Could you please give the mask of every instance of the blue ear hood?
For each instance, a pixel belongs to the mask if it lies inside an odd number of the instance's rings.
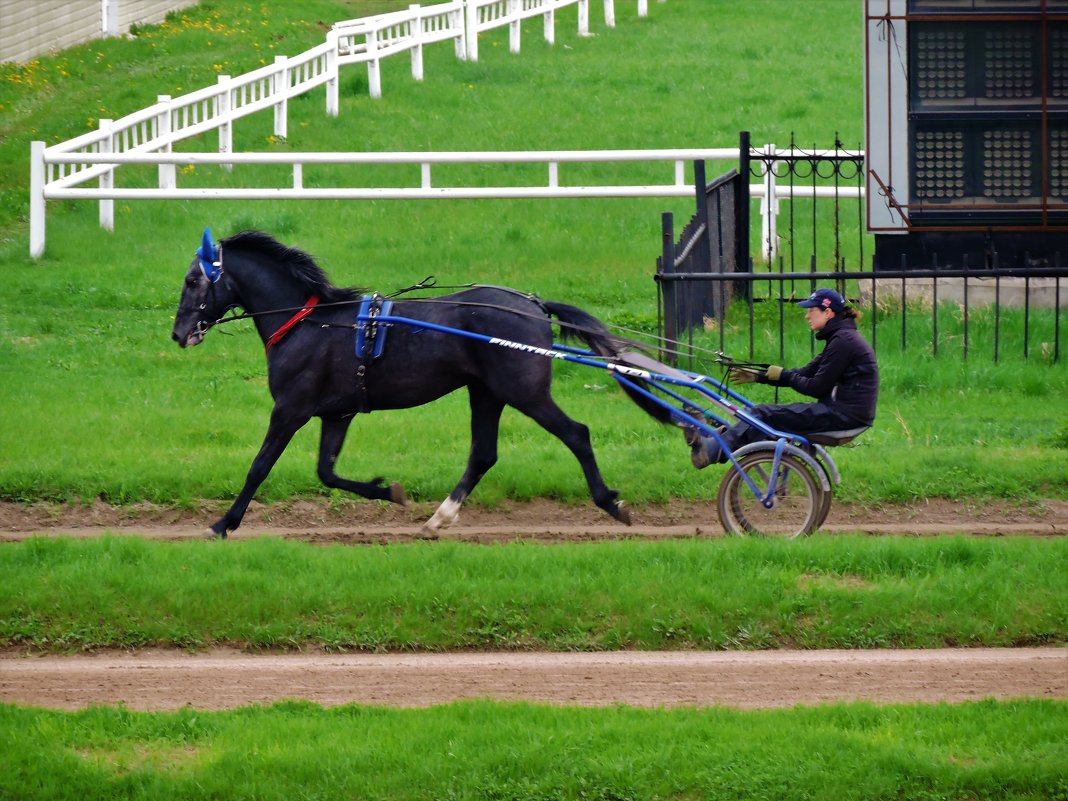
[[[221,266],[218,261],[217,251],[213,243],[210,227],[206,227],[203,233],[202,242],[196,253],[199,260],[200,266],[205,277],[213,283],[217,282],[222,273]]]

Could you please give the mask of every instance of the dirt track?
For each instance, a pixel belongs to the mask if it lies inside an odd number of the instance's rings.
[[[618,524],[590,504],[570,506],[542,500],[529,503],[508,503],[492,509],[465,506],[457,525],[444,531],[442,537],[468,542],[510,541],[517,539],[544,541],[579,541],[628,538],[651,539],[724,536],[712,503],[679,502],[633,508],[633,526]],[[990,536],[1015,535],[1049,536],[1068,535],[1068,501],[975,505],[941,501],[876,507],[834,503],[822,532],[920,536],[953,533]],[[412,504],[407,507],[351,501],[334,507],[324,502],[303,501],[268,507],[253,503],[241,528],[231,536],[236,539],[264,536],[278,536],[322,543],[360,544],[405,541],[419,536],[421,524],[431,516],[436,504]],[[106,533],[177,539],[202,537],[206,527],[220,515],[226,505],[216,504],[198,509],[178,509],[147,506],[115,507],[100,503],[90,505],[0,504],[0,541],[23,539],[30,536],[97,536]]]
[[[221,651],[199,656],[159,652],[81,657],[10,657],[0,659],[0,701],[68,709],[121,702],[135,710],[219,709],[299,697],[326,706],[350,703],[416,707],[475,697],[590,706],[621,704],[650,707],[726,705],[741,708],[764,708],[860,699],[876,702],[956,702],[993,697],[1068,698],[1068,650],[1050,648],[889,651],[641,652],[557,654],[542,653],[387,655],[251,655]]]
[[[70,657],[0,655],[0,701],[66,709],[121,702],[137,710],[169,710],[186,706],[215,709],[300,697],[326,706],[349,703],[416,707],[476,697],[581,705],[776,707],[859,699],[881,702],[956,702],[986,698],[1034,697],[1068,699],[1068,649],[1047,648],[886,651],[806,651],[558,654],[528,653],[391,655],[252,655],[222,650],[199,656],[161,651]],[[490,510],[467,510],[445,536],[470,543],[526,539],[549,541],[722,536],[709,504],[675,504],[634,510],[635,525],[629,528],[608,521],[595,510],[540,502]],[[941,502],[877,509],[836,505],[824,531],[883,535],[943,534],[1061,536],[1068,534],[1068,502],[970,507]],[[355,544],[406,541],[418,536],[420,523],[434,510],[429,504],[403,509],[369,504],[330,506],[307,502],[284,507],[254,507],[236,537],[279,536],[324,543]],[[219,509],[175,510],[146,507],[117,509],[101,504],[71,507],[0,505],[0,541],[37,536],[95,536],[105,533],[173,539],[198,538]]]

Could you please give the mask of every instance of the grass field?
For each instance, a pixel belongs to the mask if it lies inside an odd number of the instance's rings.
[[[98,42],[25,66],[2,67],[0,163],[0,260],[9,268],[0,289],[0,403],[0,498],[19,501],[91,499],[177,503],[232,496],[263,433],[269,408],[261,347],[247,325],[216,332],[196,352],[180,352],[167,340],[181,277],[205,223],[220,235],[255,226],[315,253],[337,282],[391,290],[433,274],[443,283],[490,281],[577,303],[615,324],[651,332],[657,323],[652,267],[659,248],[659,213],[667,207],[688,216],[688,202],[663,201],[267,202],[118,203],[114,235],[99,229],[93,204],[50,203],[48,253],[38,264],[26,258],[25,171],[29,138],[61,141],[102,116],[119,117],[165,93],[176,95],[212,81],[217,71],[244,72],[283,50],[293,55],[322,39],[318,20],[351,17],[354,6],[343,4],[270,5],[253,13],[237,2],[219,2],[143,31],[135,40]],[[428,48],[425,83],[411,81],[404,56],[384,62],[384,98],[369,100],[362,67],[345,74],[341,116],[324,116],[321,91],[290,103],[290,142],[271,142],[269,113],[235,125],[236,149],[469,149],[680,147],[730,145],[746,127],[757,141],[786,141],[794,129],[817,141],[860,136],[860,53],[795,41],[796,26],[819,24],[828,41],[856,41],[860,15],[846,0],[750,3],[677,0],[653,6],[649,19],[637,20],[633,3],[619,2],[617,28],[579,40],[571,11],[559,14],[557,46],[549,48],[531,28],[519,56],[508,54],[504,35],[487,35],[479,63],[456,62],[450,48]],[[1068,393],[1068,369],[1050,363],[1051,324],[1032,319],[1032,358],[993,361],[981,355],[992,326],[973,320],[973,356],[965,363],[951,310],[940,321],[946,336],[937,359],[921,346],[931,325],[929,315],[910,314],[910,349],[898,347],[899,319],[878,319],[883,382],[879,422],[855,449],[839,452],[846,499],[891,502],[926,496],[988,498],[1064,497],[1068,491],[1068,420],[1058,399]],[[676,433],[654,426],[587,368],[561,368],[557,391],[565,410],[590,423],[605,475],[633,502],[708,497],[708,478],[692,473]],[[379,450],[390,452],[388,473],[418,499],[439,499],[451,489],[467,451],[466,399],[457,395],[426,409],[378,415],[358,424],[339,467],[350,474],[383,472]],[[471,499],[476,504],[546,495],[580,503],[586,494],[577,467],[560,445],[515,414],[505,414],[501,463]],[[261,492],[265,501],[321,492],[312,470],[315,425],[300,434]],[[786,324],[798,347],[781,356],[789,364],[809,359],[811,349],[798,315],[787,309]],[[1019,352],[1019,322],[1005,319],[1006,352]],[[755,356],[772,362],[779,357],[770,337],[755,342]],[[749,349],[740,327],[727,331],[732,352]],[[707,53],[716,70],[693,70],[694,53]],[[331,178],[308,167],[308,186]],[[795,92],[774,91],[788,74]],[[360,14],[389,6],[360,3]],[[995,460],[997,472],[978,469]]]
[[[175,95],[322,41],[321,21],[389,8],[389,3],[268,4],[255,11],[232,0],[177,14],[168,25],[145,28],[136,39],[98,42],[22,67],[2,66],[0,164],[0,259],[7,268],[0,290],[0,499],[183,503],[233,496],[262,437],[270,407],[261,346],[246,324],[218,330],[196,351],[180,352],[168,338],[182,275],[206,223],[220,236],[248,227],[260,227],[315,254],[337,282],[389,291],[432,274],[443,284],[485,281],[577,303],[614,324],[651,332],[657,323],[653,271],[662,209],[689,215],[688,201],[252,202],[117,203],[115,234],[99,230],[93,203],[50,203],[48,253],[36,264],[26,257],[25,172],[29,138],[58,141],[153,101],[160,92]],[[573,9],[559,13],[555,48],[528,25],[520,55],[510,55],[504,31],[486,35],[479,63],[457,62],[450,47],[427,48],[424,83],[410,79],[406,56],[384,61],[383,99],[370,100],[362,67],[343,74],[342,114],[327,118],[321,91],[290,102],[290,141],[272,141],[269,113],[236,124],[235,148],[329,150],[635,148],[730,145],[748,128],[756,141],[786,142],[793,130],[813,142],[858,141],[861,133],[859,12],[849,0],[733,2],[671,0],[638,20],[633,2],[618,2],[616,29],[599,27],[599,9],[592,15],[595,37],[577,38]],[[947,309],[939,320],[944,342],[936,359],[923,344],[931,326],[929,314],[909,314],[910,348],[898,346],[900,319],[880,313],[877,331],[883,376],[879,421],[853,448],[835,454],[846,478],[839,495],[853,501],[892,502],[923,497],[1025,499],[1068,496],[1068,419],[1058,399],[1068,393],[1066,360],[1051,364],[1052,321],[1032,319],[1031,359],[1005,358],[997,365],[982,353],[993,327],[975,315],[971,358],[962,360],[959,320]],[[709,496],[709,477],[693,473],[677,432],[655,426],[588,368],[562,367],[556,393],[571,415],[590,424],[604,474],[633,503]],[[458,477],[467,449],[467,402],[460,393],[424,409],[380,414],[356,423],[338,469],[359,479],[386,472],[420,501],[443,498]],[[577,466],[561,445],[518,414],[505,413],[500,463],[470,500],[477,504],[544,496],[583,503],[586,492]],[[318,434],[314,423],[295,440],[260,493],[267,501],[323,492],[312,469]],[[753,347],[759,360],[801,364],[813,352],[799,314],[785,310],[790,351],[778,354],[776,310],[762,308],[764,331]],[[741,308],[726,334],[731,352],[747,351]],[[1005,353],[1020,353],[1020,322],[1002,320]],[[308,167],[307,186],[332,179]],[[797,41],[797,29],[820,29],[820,37]],[[818,46],[820,40],[857,43],[856,49]],[[759,387],[754,399],[774,400],[769,388]],[[188,147],[215,147],[212,135]]]
[[[653,272],[662,210],[688,218],[689,201],[591,201],[116,203],[116,232],[101,232],[92,203],[51,203],[46,257],[35,263],[27,257],[26,182],[29,140],[62,141],[153,102],[158,94],[181,94],[320,43],[330,22],[408,5],[385,0],[211,1],[127,39],[99,41],[27,64],[0,68],[0,500],[185,504],[233,496],[262,437],[270,407],[261,345],[245,323],[211,333],[202,347],[182,353],[168,340],[181,281],[205,224],[221,236],[255,226],[314,253],[337,282],[388,291],[434,274],[441,283],[502,283],[583,306],[612,323],[649,332],[657,324]],[[107,647],[235,645],[255,649],[730,648],[1065,644],[1067,628],[1064,540],[815,538],[792,543],[723,540],[559,546],[426,544],[350,549],[271,541],[162,543],[106,537],[91,541],[36,539],[0,547],[0,645],[59,653]],[[121,707],[62,713],[0,705],[0,799],[516,799],[1060,799],[1068,798],[1068,709],[1062,700],[881,707],[856,704],[756,713],[710,710],[565,709],[481,702],[405,711],[352,706],[328,711],[301,702],[215,713],[138,714]],[[556,47],[543,44],[537,24],[525,25],[522,54],[509,55],[505,31],[483,37],[479,63],[456,62],[450,45],[426,50],[426,81],[411,81],[406,56],[385,61],[382,100],[369,100],[361,67],[343,75],[341,115],[326,117],[321,92],[290,102],[289,141],[273,140],[269,114],[236,125],[236,149],[335,150],[587,149],[733,146],[746,129],[755,142],[860,143],[862,128],[860,8],[854,0],[666,0],[639,21],[633,0],[616,0],[617,27],[609,32],[592,2],[590,39],[576,37],[574,9],[558,14]],[[1045,349],[1053,323],[1038,316],[1029,359],[962,358],[953,309],[943,309],[939,328],[952,334],[938,352],[895,347],[900,317],[877,318],[883,380],[879,421],[857,446],[835,453],[845,478],[839,497],[872,504],[928,497],[1019,502],[1068,497],[1068,369]],[[598,374],[564,366],[555,390],[566,411],[589,424],[606,479],[632,502],[708,497],[719,479],[692,470],[678,432],[656,427]],[[456,395],[429,407],[358,420],[338,470],[362,479],[386,472],[418,500],[441,499],[459,476],[467,446],[467,402]],[[516,414],[505,414],[500,464],[471,497],[475,504],[540,496],[585,503],[582,475],[563,447]],[[262,490],[263,501],[321,493],[313,472],[317,430],[301,432]],[[787,365],[807,360],[811,346],[791,308]],[[910,313],[910,339],[922,342],[932,322]],[[770,335],[755,342],[761,361],[778,359]],[[306,186],[333,181],[331,170],[307,169]],[[1019,351],[1019,322],[1008,319],[1007,350]],[[749,346],[739,327],[724,332],[737,353]],[[760,309],[766,329],[779,325],[774,309]],[[980,319],[974,337],[989,339],[992,328]],[[179,180],[204,181],[200,167]]]
[[[319,547],[270,539],[228,543],[160,543],[120,537],[88,541],[35,539],[0,548],[0,648],[14,646],[58,652],[154,646],[200,649],[221,644],[253,649],[433,651],[465,649],[608,650],[1032,646],[1068,643],[1068,599],[1062,586],[1068,567],[1066,540],[943,538],[916,540],[837,536],[794,542],[728,539],[654,543],[630,542],[546,546],[520,543],[484,548],[448,542],[371,548]]]
[[[912,799],[1035,801],[1064,798],[1068,732],[1063,706],[1040,701],[920,707],[875,707],[864,704],[750,713],[723,710],[557,709],[530,705],[471,702],[423,710],[395,710],[355,707],[326,710],[298,702],[218,714],[192,710],[165,714],[135,714],[120,708],[98,708],[71,714],[0,706],[0,732],[12,736],[0,755],[0,794],[29,801],[253,798],[267,801],[301,799],[482,799],[614,801],[654,799],[845,799],[849,801]]]

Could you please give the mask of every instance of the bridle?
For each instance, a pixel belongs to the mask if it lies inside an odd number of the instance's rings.
[[[267,353],[305,318],[310,315],[319,302],[318,296],[312,295],[303,306],[292,309],[286,309],[226,316],[238,304],[230,304],[223,312],[223,316],[212,322],[199,318],[192,332],[203,338],[211,328],[220,323],[268,314],[290,311],[296,312],[274,332],[264,343]],[[208,281],[208,294],[198,308],[203,313],[208,308],[209,300],[214,301],[215,288],[224,275],[222,244],[214,245],[209,227],[204,230],[202,242],[196,253],[201,272]]]
[[[215,301],[215,287],[224,275],[223,260],[223,251],[221,243],[217,246],[212,242],[210,228],[206,228],[201,246],[197,250],[196,254],[202,274],[209,281],[208,294],[199,306],[199,311],[203,312],[208,308],[209,300]],[[220,318],[212,322],[199,318],[192,332],[204,337],[209,330],[224,318]],[[224,309],[223,314],[234,308],[233,304]]]

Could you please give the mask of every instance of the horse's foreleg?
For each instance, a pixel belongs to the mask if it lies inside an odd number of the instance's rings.
[[[424,535],[435,536],[438,531],[456,521],[463,502],[485,474],[496,462],[500,418],[504,407],[503,403],[483,385],[473,385],[468,388],[471,413],[471,445],[467,467],[460,481],[423,527]]]
[[[331,488],[341,489],[373,500],[386,500],[403,505],[408,502],[403,488],[398,482],[385,487],[382,477],[377,477],[368,482],[358,482],[342,478],[335,472],[335,465],[353,416],[343,417],[323,417],[318,463],[318,475],[323,484]]]
[[[270,423],[261,448],[251,465],[242,490],[227,512],[209,528],[215,536],[224,538],[239,527],[246,511],[257,490],[270,472],[277,460],[287,447],[293,436],[311,417],[305,415],[295,416],[287,412],[280,412],[277,406],[272,412]]]
[[[627,525],[631,524],[630,514],[625,504],[617,500],[619,493],[607,487],[603,480],[594,455],[587,427],[567,416],[549,397],[546,401],[535,404],[525,404],[516,407],[562,441],[572,452],[578,460],[582,468],[594,503],[613,517]]]

